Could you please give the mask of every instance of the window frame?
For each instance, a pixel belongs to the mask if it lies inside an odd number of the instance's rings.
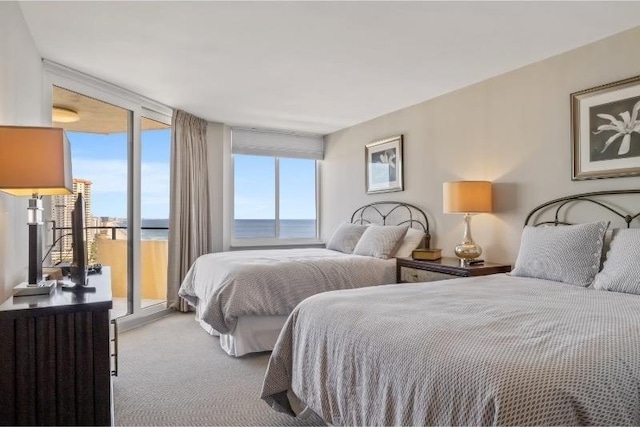
[[[171,312],[163,303],[142,308],[141,301],[142,277],[141,252],[141,153],[141,119],[145,117],[171,126],[173,109],[149,98],[142,96],[100,79],[47,60],[43,60],[42,113],[50,123],[52,100],[52,87],[57,86],[111,104],[129,111],[128,148],[127,217],[129,222],[127,264],[128,264],[127,277],[129,314],[118,319],[118,324],[124,331]]]
[[[315,197],[316,233],[315,238],[278,239],[280,224],[280,159],[289,157],[279,156],[262,156],[275,159],[274,164],[275,171],[274,175],[275,183],[275,225],[276,237],[272,238],[247,238],[237,239],[235,236],[235,156],[240,155],[251,155],[249,154],[231,154],[230,171],[231,197],[230,210],[231,216],[230,227],[230,243],[231,249],[236,248],[246,249],[252,247],[262,247],[260,248],[275,247],[304,246],[317,245],[322,244],[320,237],[320,169],[321,161],[314,159],[307,159],[315,162]]]

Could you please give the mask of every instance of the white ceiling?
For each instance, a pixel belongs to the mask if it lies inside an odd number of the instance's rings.
[[[208,120],[228,124],[321,133],[329,133],[422,101],[640,25],[640,2],[337,2],[153,2],[20,2],[37,48],[43,57],[123,87],[168,105],[184,110]]]

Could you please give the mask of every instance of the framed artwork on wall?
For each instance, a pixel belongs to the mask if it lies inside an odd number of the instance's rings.
[[[403,191],[403,166],[402,162],[403,144],[403,136],[400,135],[370,143],[365,146],[365,172],[366,192],[369,194],[398,191]]]
[[[579,180],[635,176],[640,176],[640,76],[581,91],[571,94],[572,136],[573,142],[572,146],[573,180]]]

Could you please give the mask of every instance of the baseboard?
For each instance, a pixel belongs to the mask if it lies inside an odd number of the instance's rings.
[[[136,316],[137,317],[125,316],[120,318],[116,320],[118,324],[118,332],[125,332],[147,324],[173,313],[176,311],[167,308],[155,312],[146,315]]]

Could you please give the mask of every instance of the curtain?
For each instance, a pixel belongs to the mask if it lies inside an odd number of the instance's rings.
[[[170,201],[170,219],[167,290],[167,303],[169,308],[184,312],[189,310],[189,306],[178,294],[180,284],[194,261],[201,255],[211,252],[212,247],[211,236],[211,222],[208,177],[206,134],[207,122],[183,111],[177,110],[173,112],[172,129]]]

